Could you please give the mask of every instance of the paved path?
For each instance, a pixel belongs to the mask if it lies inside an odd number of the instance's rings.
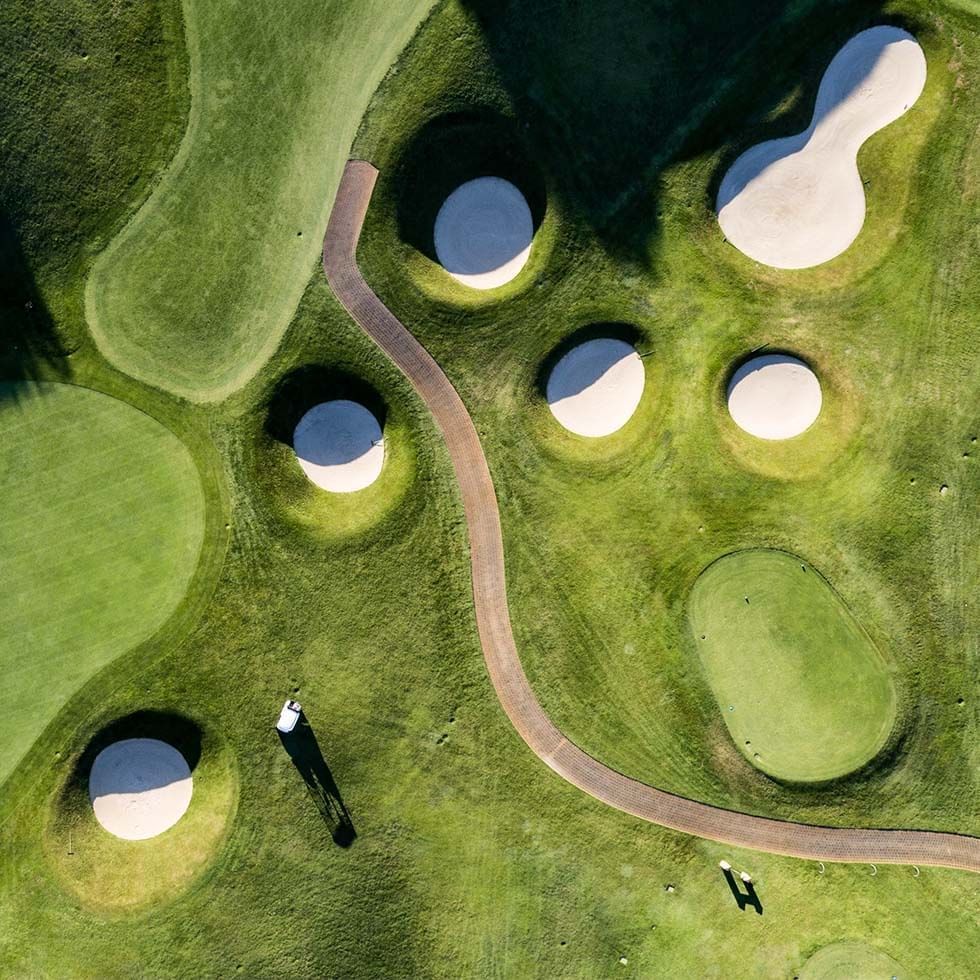
[[[351,160],[345,169],[324,240],[323,263],[329,284],[350,315],[408,377],[431,412],[445,439],[461,492],[470,541],[474,606],[486,664],[499,701],[518,733],[537,756],[563,778],[599,800],[655,824],[735,846],[822,861],[935,865],[980,872],[980,838],[926,831],[827,828],[775,820],[722,809],[664,792],[614,771],[578,748],[559,731],[539,704],[524,673],[514,641],[508,611],[501,526],[493,482],[476,429],[463,402],[438,364],[370,289],[356,265],[356,247],[378,173],[370,163]]]

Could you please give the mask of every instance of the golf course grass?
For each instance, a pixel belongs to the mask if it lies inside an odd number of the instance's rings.
[[[902,977],[907,975],[901,966],[887,954],[866,943],[858,942],[840,942],[821,948],[808,958],[798,974],[799,980],[853,980],[858,977],[864,980],[891,980],[894,976]]]
[[[95,672],[154,633],[176,609],[196,567],[204,531],[203,494],[194,461],[177,437],[154,419],[105,394],[67,384],[7,385],[0,386],[0,470],[3,474],[4,521],[0,522],[0,576],[7,585],[0,593],[0,671],[5,679],[0,700],[4,736],[0,743],[0,780],[5,776],[71,695]]]
[[[0,776],[0,975],[15,977],[454,977],[800,976],[841,943],[883,952],[910,977],[967,979],[980,959],[980,897],[971,874],[925,867],[819,864],[717,845],[627,817],[564,782],[529,752],[498,705],[476,634],[464,519],[449,457],[424,405],[333,298],[316,261],[337,178],[348,155],[380,168],[357,259],[370,285],[439,361],[471,412],[492,472],[503,525],[508,600],[520,657],[541,704],[567,736],[606,765],[667,790],[739,811],[834,826],[932,829],[979,835],[980,716],[976,696],[980,523],[976,239],[980,200],[980,17],[961,4],[833,2],[535,4],[453,0],[430,5],[310,4],[14,0],[0,9],[0,42],[15,70],[0,74],[0,134],[9,165],[0,176],[2,380],[19,391],[38,381],[50,396],[2,401],[0,423],[62,399],[71,406],[51,438],[66,440],[98,402],[101,438],[71,441],[72,472],[53,485],[45,467],[3,474],[39,484],[31,551],[5,506],[0,535],[23,549],[0,605],[31,610],[31,631],[63,630],[50,664],[11,644],[20,704],[59,685],[64,664],[80,671],[43,716],[2,716],[0,746],[20,744]],[[733,743],[691,626],[692,603],[727,554],[799,554],[826,591],[773,583],[771,605],[804,604],[826,640],[858,623],[843,645],[855,673],[875,649],[888,665],[876,715],[885,743],[817,697],[828,723],[865,739],[865,760],[836,758],[841,779],[773,778]],[[747,147],[805,129],[825,66],[851,35],[881,22],[909,29],[927,56],[927,84],[916,105],[860,148],[867,216],[855,244],[829,263],[796,273],[762,267],[724,241],[713,207],[722,176]],[[437,264],[432,234],[439,207],[456,186],[484,175],[510,180],[528,200],[535,231],[529,261],[511,282],[490,291],[469,290]],[[189,810],[158,838],[123,842],[97,825],[85,787],[92,754],[115,737],[162,738],[195,762]],[[599,335],[627,340],[643,358],[644,392],[628,424],[598,440],[558,426],[545,397],[548,371],[571,344]],[[296,423],[312,406],[343,397],[365,404],[383,425],[386,455],[380,478],[356,494],[326,493],[305,477],[291,444]],[[753,438],[730,419],[725,389],[734,367],[761,350],[795,355],[815,369],[824,398],[817,422],[779,444]],[[72,544],[71,585],[106,584],[76,611],[82,625],[123,623],[132,639],[111,650],[105,629],[92,630],[86,650],[26,587]],[[298,763],[273,728],[285,697],[299,699],[313,740]],[[719,869],[720,859],[751,873],[764,914],[739,909]],[[76,518],[105,510],[111,568],[104,573]],[[0,449],[42,464],[36,424],[29,444],[7,436]],[[354,832],[339,845],[335,815],[343,808]],[[819,763],[797,739],[793,762]],[[828,654],[817,688],[834,683]],[[777,645],[785,665],[800,649]]]
[[[741,552],[718,559],[698,578],[690,598],[690,627],[709,683],[734,744],[755,766],[777,778],[792,781],[826,780],[849,773],[869,761],[885,743],[895,718],[896,694],[883,659],[840,598],[816,570],[785,552],[757,550]]]
[[[188,0],[182,5],[189,60],[190,115],[180,148],[146,204],[99,257],[87,282],[86,311],[92,334],[109,361],[129,375],[194,401],[217,401],[244,385],[278,346],[309,277],[349,145],[369,96],[433,0],[394,4],[379,0],[293,3],[288,9],[268,0],[248,4]]]

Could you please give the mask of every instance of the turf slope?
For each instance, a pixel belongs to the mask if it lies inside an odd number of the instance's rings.
[[[5,505],[0,528],[0,654],[0,780],[6,775],[71,695],[100,668],[156,631],[176,608],[196,567],[204,529],[204,499],[195,464],[186,449],[166,427],[117,399],[73,385],[43,384],[32,387],[0,385],[0,494]]]
[[[247,382],[275,349],[298,303],[316,257],[346,153],[373,90],[430,5],[431,0],[394,4],[376,0],[356,4],[303,2],[284,6],[265,0],[246,5],[185,0],[185,32],[190,55],[191,117],[178,153],[151,198],[94,264],[86,292],[86,316],[100,349],[116,367],[137,378],[194,401],[218,401]]]

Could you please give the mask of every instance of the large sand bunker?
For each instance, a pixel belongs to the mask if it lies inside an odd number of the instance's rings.
[[[771,354],[752,358],[736,370],[729,384],[727,395],[729,412],[738,426],[750,434],[762,439],[775,440],[787,439],[800,434],[810,427],[819,415],[822,403],[821,387],[815,374],[802,360],[784,354]]]
[[[601,437],[617,431],[631,418],[639,403],[644,389],[644,369],[641,359],[631,344],[618,339],[602,338],[583,342],[570,350],[555,365],[547,381],[546,395],[549,406],[556,419],[569,431],[586,437]]]
[[[165,742],[156,739],[136,738],[115,742],[100,752],[93,763],[89,779],[89,793],[97,821],[114,836],[129,840],[144,840],[158,835],[174,825],[185,813],[190,803],[193,788],[191,773],[186,761],[179,751]]]
[[[361,404],[344,398],[315,405],[301,418],[294,432],[294,450],[301,466],[310,480],[319,487],[337,493],[355,492],[375,482],[381,472],[384,460],[384,447],[381,428],[375,415]]]
[[[521,191],[509,181],[495,177],[481,177],[464,183],[449,195],[438,212],[434,232],[434,245],[440,264],[459,282],[476,289],[492,289],[515,278],[528,259],[534,231],[531,211]]]
[[[926,78],[926,62],[921,48],[910,34],[895,27],[879,26],[858,33],[834,56],[821,81],[810,126],[803,133],[754,145],[736,160],[722,181],[717,200],[718,221],[728,240],[749,257],[776,268],[801,269],[824,263],[846,250],[860,232],[865,216],[865,195],[857,163],[858,148],[874,133],[898,118],[920,97]]]

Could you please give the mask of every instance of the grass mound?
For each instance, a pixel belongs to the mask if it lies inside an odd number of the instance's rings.
[[[274,386],[266,401],[264,422],[259,440],[261,449],[252,478],[263,491],[263,496],[282,518],[292,525],[302,527],[321,538],[342,539],[377,526],[382,516],[398,503],[413,484],[416,471],[415,453],[402,405],[389,405],[374,385],[346,368],[314,363],[299,366],[284,374]],[[377,420],[384,435],[384,467],[377,480],[354,494],[325,492],[309,479],[298,461],[294,445],[295,428],[307,412],[319,404],[335,400],[349,400],[365,407]]]
[[[126,913],[174,898],[198,877],[223,841],[238,798],[237,774],[231,749],[198,723],[175,712],[150,710],[137,712],[108,724],[69,760],[68,776],[57,793],[44,840],[48,856],[62,884],[75,894],[85,905],[104,913]],[[89,774],[98,753],[111,744],[132,738],[158,739],[179,750],[194,775],[194,792],[188,810],[175,825],[158,836],[145,840],[125,840],[108,833],[96,820],[89,797]]]
[[[882,657],[841,599],[815,570],[791,555],[778,551],[752,550],[726,556],[709,566],[696,582],[690,598],[690,623],[705,672],[733,741],[754,765],[776,778],[797,782],[827,780],[849,773],[867,762],[882,748],[892,728],[896,711],[896,693]]]
[[[196,567],[204,530],[204,500],[197,469],[188,451],[166,427],[115,398],[70,384],[0,385],[0,471],[3,475],[4,518],[0,523],[0,577],[6,585],[0,594],[0,669],[5,679],[0,698],[0,778],[6,775],[64,703],[97,670],[156,631],[175,610]]]

